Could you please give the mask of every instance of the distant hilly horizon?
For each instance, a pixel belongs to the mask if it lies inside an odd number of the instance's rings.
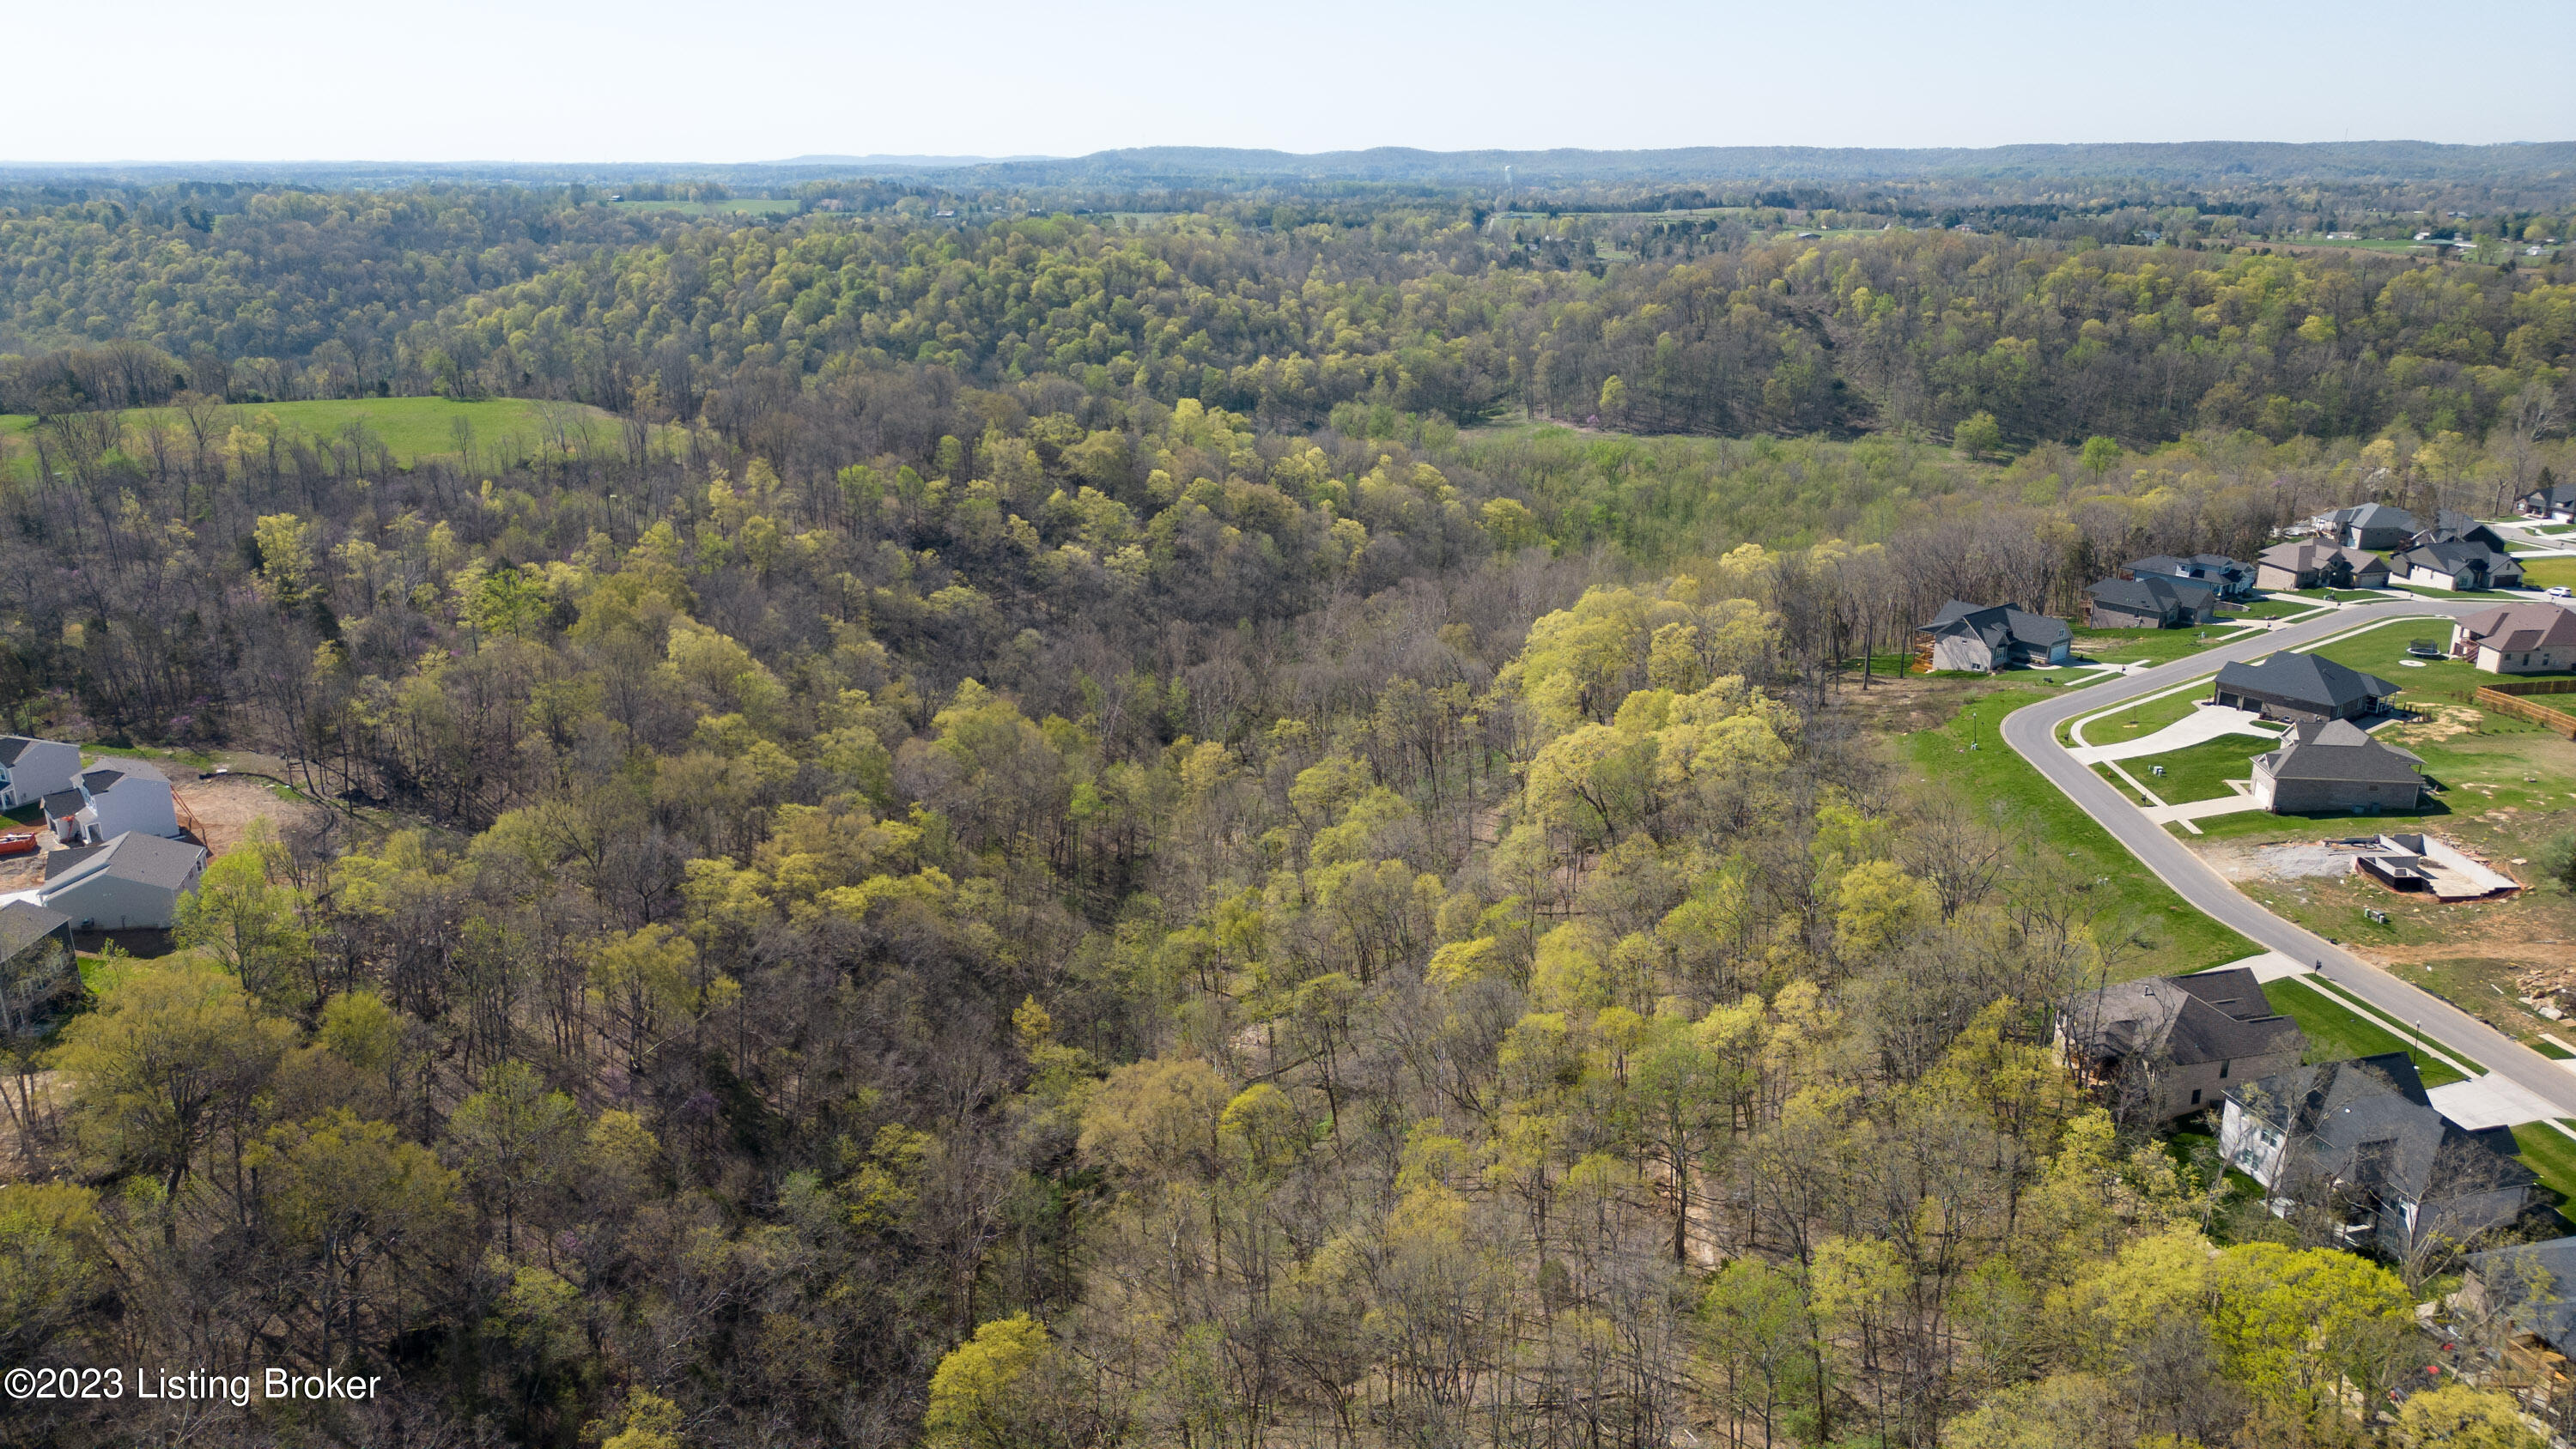
[[[1507,166],[1518,184],[1819,181],[1854,182],[1926,178],[2013,180],[2076,176],[2149,180],[2474,180],[2576,178],[2576,140],[2467,145],[2405,140],[2306,142],[2249,141],[2028,143],[1978,148],[1723,146],[1640,149],[1555,148],[1442,151],[1400,146],[1304,153],[1267,149],[1181,146],[1115,148],[1076,156],[806,153],[775,160],[724,163],[629,161],[537,162],[383,160],[0,162],[0,182],[223,180],[367,184],[430,180],[629,183],[652,179],[710,179],[774,185],[833,176],[885,175],[974,186],[1021,185],[1203,186],[1272,181],[1477,185],[1498,181]]]

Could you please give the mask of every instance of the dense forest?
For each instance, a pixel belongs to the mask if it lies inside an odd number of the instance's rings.
[[[8,1183],[0,1186],[0,1356],[17,1363],[377,1375],[371,1400],[9,1403],[0,1438],[31,1444],[730,1445],[2347,1445],[2382,1432],[2346,1412],[2413,1372],[2412,1305],[2447,1259],[2383,1266],[2335,1248],[2334,1224],[2244,1211],[2077,1090],[2049,1046],[2053,1001],[2151,962],[2156,937],[2013,818],[1915,789],[1865,709],[1880,657],[1951,596],[2056,604],[2134,553],[2253,549],[2305,509],[2362,500],[2479,507],[2569,468],[2570,269],[1921,230],[1781,239],[1747,219],[1617,234],[1461,201],[1272,196],[1147,219],[1048,213],[966,224],[901,185],[786,219],[638,212],[570,191],[453,185],[348,193],[174,185],[0,198],[0,362],[0,702],[13,729],[107,746],[257,752],[315,806],[214,860],[163,954],[114,953],[6,985]],[[438,396],[595,405],[607,421],[514,451],[472,435],[417,455],[266,412],[293,399]]]

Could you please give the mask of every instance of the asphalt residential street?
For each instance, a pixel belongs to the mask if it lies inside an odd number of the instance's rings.
[[[2494,606],[2494,600],[2423,600],[2349,606],[2315,621],[2260,633],[2189,657],[2023,708],[2004,719],[2002,738],[2190,904],[2263,947],[2320,968],[2325,978],[2401,1022],[2421,1024],[2422,1036],[2546,1101],[2561,1115],[2576,1116],[2576,1075],[2460,1010],[2267,910],[2244,895],[2164,827],[2148,820],[2134,800],[2071,755],[2057,739],[2058,727],[2072,718],[2099,713],[2129,699],[2169,690],[2229,662],[2246,661],[2388,620],[2424,615],[2459,616]]]

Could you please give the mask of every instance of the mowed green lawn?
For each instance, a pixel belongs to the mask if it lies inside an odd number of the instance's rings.
[[[2527,560],[2522,564],[2526,587],[2542,589],[2555,586],[2576,587],[2576,558],[2544,558]]]
[[[559,414],[577,446],[585,428],[592,443],[610,446],[618,437],[619,420],[597,407],[520,399],[452,400],[438,397],[388,398],[239,404],[225,409],[230,424],[255,429],[261,415],[271,415],[292,431],[323,438],[338,438],[353,422],[361,424],[406,465],[422,457],[459,453],[458,421],[467,423],[476,450],[497,449],[518,457],[550,442],[556,430],[548,411]],[[174,429],[184,425],[176,411],[148,408],[127,414],[130,442],[156,421]],[[23,449],[35,419],[24,415],[0,415],[0,434],[17,435],[17,446]]]
[[[2073,652],[2101,663],[2137,664],[2162,664],[2187,657],[2208,647],[2198,636],[2226,632],[2224,623],[2201,627],[2164,630],[2074,630]]]
[[[1926,787],[1982,818],[2000,806],[2009,831],[2025,838],[2031,850],[2051,853],[2089,890],[2102,893],[2104,910],[2137,930],[2148,949],[2122,961],[2123,977],[2202,969],[2255,954],[2255,945],[2187,905],[2102,828],[2000,740],[1998,728],[2004,714],[2055,695],[2054,690],[2013,688],[1972,699],[1949,724],[1899,737],[1903,757]]]
[[[2534,1122],[2511,1127],[2520,1158],[2541,1180],[2543,1184],[2559,1194],[2562,1200],[2576,1200],[2576,1140],[2546,1124]],[[2576,1127],[2576,1120],[2567,1124]]]
[[[2410,642],[2420,640],[2446,650],[2453,627],[2447,618],[2399,619],[2316,648],[2318,656],[2385,678],[2402,688],[2395,701],[2402,707],[2419,708],[2438,703],[2459,704],[2481,687],[2499,682],[2499,676],[2478,669],[2468,661],[2450,658],[2420,659],[2406,653]]]
[[[2161,755],[2129,759],[2119,762],[2128,773],[2169,804],[2224,798],[2234,794],[2224,782],[2251,778],[2251,758],[2274,747],[2273,743],[2251,735],[2233,734]],[[2153,773],[2158,766],[2167,771],[2161,779]]]
[[[2312,1063],[2337,1061],[2408,1050],[2427,1088],[2464,1080],[2462,1074],[2440,1062],[2411,1052],[2407,1040],[2374,1020],[2369,1019],[2307,983],[2304,978],[2294,977],[2266,984],[2265,993],[2274,1010],[2295,1020],[2309,1041],[2305,1060]]]

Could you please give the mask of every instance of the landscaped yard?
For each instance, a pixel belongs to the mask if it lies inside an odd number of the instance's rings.
[[[2322,601],[2297,596],[2271,596],[2258,599],[2240,606],[2228,606],[2222,610],[2219,622],[2223,624],[2231,619],[2268,619],[2289,617],[2316,612]]]
[[[2136,664],[2161,664],[2193,655],[2207,646],[2199,636],[2206,634],[2213,637],[2226,631],[2223,623],[2204,627],[2166,630],[2074,630],[2075,653],[2103,663]]]
[[[2165,754],[2122,760],[2119,765],[2140,783],[2170,804],[2224,798],[2234,794],[2224,781],[2250,779],[2252,757],[2274,747],[2272,742],[2246,734],[2232,734]],[[2153,772],[2160,765],[2167,773],[2159,779]]]
[[[2477,669],[2473,663],[2445,656],[2428,660],[2408,655],[2408,644],[2419,639],[2446,650],[2452,629],[2447,618],[2398,619],[2321,646],[2314,651],[2318,656],[2388,679],[2402,688],[2396,702],[2403,708],[2424,709],[2435,703],[2466,704],[2478,688],[2499,682],[2499,676]]]
[[[2540,589],[2556,586],[2576,587],[2576,558],[2557,557],[2525,560],[2522,565],[2526,587]]]
[[[2331,1062],[2397,1051],[2409,1051],[2427,1088],[2464,1080],[2463,1075],[2431,1057],[2412,1052],[2407,1039],[2322,992],[2300,976],[2267,983],[2264,993],[2276,1011],[2295,1019],[2308,1040],[2307,1062]]]
[[[1999,805],[2006,812],[2007,828],[2026,837],[2031,847],[2064,859],[2071,873],[2105,895],[2104,910],[2137,930],[2148,949],[2119,963],[2121,977],[2202,969],[2255,954],[2253,943],[2188,906],[2111,836],[2000,740],[1999,723],[2006,713],[2050,696],[2050,691],[2012,687],[1971,700],[1949,723],[1900,737],[1902,756],[1925,786],[1982,817]]]
[[[2562,1201],[2576,1199],[2576,1140],[2545,1123],[2527,1123],[2511,1127],[2520,1158],[2541,1180],[2542,1184],[2558,1193]],[[2576,1120],[2567,1124],[2576,1127]]]
[[[2214,687],[2204,678],[2171,693],[2126,702],[2102,715],[2081,717],[2069,723],[2070,741],[2074,726],[2082,726],[2082,745],[2099,746],[2145,737],[2193,715],[2201,702],[2210,698]]]

